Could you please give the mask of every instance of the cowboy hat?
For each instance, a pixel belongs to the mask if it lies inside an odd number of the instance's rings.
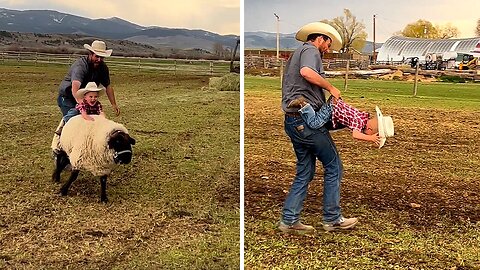
[[[97,84],[94,82],[90,82],[83,88],[79,89],[76,93],[76,97],[80,99],[83,99],[84,95],[89,92],[98,92],[99,96],[105,91],[105,88],[101,83],[98,87]]]
[[[394,134],[394,126],[392,117],[388,116],[383,116],[382,112],[378,106],[376,106],[376,114],[378,122],[378,133],[380,137],[380,144],[379,148],[383,147],[384,143],[385,144],[387,136],[388,137],[392,137]]]
[[[95,54],[101,57],[109,57],[111,54],[113,50],[106,50],[106,46],[105,42],[97,40],[96,40],[92,42],[92,45],[86,44],[84,44],[84,48],[85,48],[89,50]]]
[[[342,45],[342,39],[340,35],[337,30],[330,25],[325,23],[319,22],[312,22],[301,27],[299,31],[296,34],[295,38],[300,41],[305,42],[307,41],[307,37],[311,34],[322,34],[328,36],[332,40],[331,49],[337,51],[341,49]]]

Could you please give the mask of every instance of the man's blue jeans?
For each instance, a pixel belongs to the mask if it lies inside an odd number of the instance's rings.
[[[297,158],[296,171],[296,175],[292,184],[288,195],[285,201],[282,216],[282,221],[289,226],[300,220],[300,214],[303,208],[303,204],[307,194],[308,186],[315,174],[316,158],[322,163],[324,170],[323,209],[323,223],[335,223],[341,218],[340,197],[340,185],[343,172],[343,166],[335,145],[330,134],[326,128],[314,129],[309,128],[301,117],[285,116],[285,131],[290,138]]]
[[[76,101],[70,99],[63,96],[59,95],[57,102],[58,106],[59,106],[62,113],[65,124],[72,117],[77,115],[81,113],[79,111],[75,109],[76,103]]]
[[[74,109],[76,105],[76,101],[74,98],[73,100],[69,98],[59,95],[57,99],[57,103],[60,108],[61,111],[63,116],[67,115],[70,109]]]

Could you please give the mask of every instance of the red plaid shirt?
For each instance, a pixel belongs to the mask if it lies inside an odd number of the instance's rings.
[[[87,114],[88,115],[99,115],[102,111],[102,106],[100,102],[98,101],[93,105],[89,105],[86,100],[83,100],[83,102],[79,104],[77,104],[75,108],[79,111],[81,112],[79,113],[86,112]]]
[[[353,130],[354,129],[358,130],[361,132],[366,125],[367,121],[369,118],[369,113],[360,111],[357,109],[347,104],[342,100],[338,98],[337,104],[333,107],[332,118],[333,128],[337,128],[338,124],[343,125]]]

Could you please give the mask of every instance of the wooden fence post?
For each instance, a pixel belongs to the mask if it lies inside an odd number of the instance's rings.
[[[37,65],[38,57],[38,52],[35,52],[35,67]]]
[[[414,83],[414,87],[413,96],[415,97],[417,95],[418,79],[417,80],[419,69],[419,61],[417,61],[416,66],[415,72]]]
[[[210,73],[212,77],[213,75],[213,61],[211,61],[210,64]]]
[[[348,81],[349,69],[350,61],[348,58],[346,65],[345,81],[344,84],[344,91],[347,91],[348,87]]]
[[[283,85],[283,70],[284,66],[283,68],[284,63],[283,59],[281,59],[280,66],[280,86],[282,89]]]
[[[177,60],[174,60],[174,76],[178,75],[177,74]]]
[[[141,60],[142,59],[138,58],[138,67],[137,68],[138,72],[140,72],[141,66]]]

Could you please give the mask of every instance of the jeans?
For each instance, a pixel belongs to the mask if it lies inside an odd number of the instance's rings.
[[[312,129],[319,129],[325,125],[328,121],[331,121],[333,108],[331,103],[325,103],[316,113],[313,108],[310,104],[307,104],[307,106],[303,107],[299,110],[301,116],[309,127]]]
[[[301,117],[285,116],[285,131],[290,138],[297,158],[296,170],[296,174],[284,204],[282,216],[282,221],[289,226],[300,220],[300,214],[303,208],[303,204],[307,194],[308,186],[315,174],[316,158],[322,163],[324,169],[323,210],[323,222],[331,224],[339,221],[341,217],[340,198],[340,184],[343,172],[343,166],[335,145],[327,129],[323,127],[316,129],[309,128]]]
[[[63,116],[67,115],[70,109],[74,109],[76,105],[76,101],[74,98],[73,100],[68,98],[61,95],[59,95],[57,99],[57,103],[60,108],[61,111]]]
[[[57,102],[58,106],[59,106],[62,113],[65,124],[72,117],[77,115],[81,113],[79,111],[75,109],[76,104],[76,100],[72,100],[63,96],[59,95]]]

